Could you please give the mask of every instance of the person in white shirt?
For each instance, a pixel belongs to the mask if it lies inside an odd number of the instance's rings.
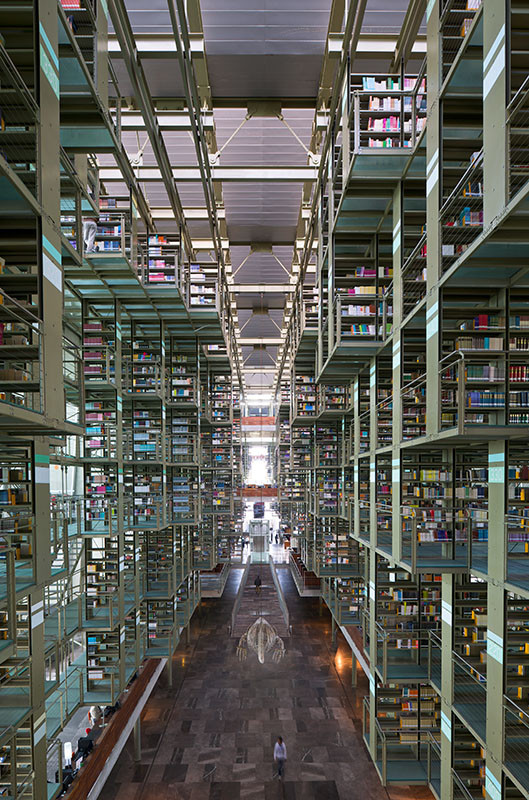
[[[275,744],[274,749],[274,759],[277,764],[278,776],[281,780],[283,776],[284,764],[287,758],[286,746],[281,736],[279,736]]]
[[[90,707],[88,714],[88,718],[91,726],[97,725],[101,722],[103,715],[101,707],[98,705],[94,705]]]
[[[83,228],[84,250],[85,253],[92,253],[95,249],[95,241],[97,233],[97,220],[94,218],[83,218]]]

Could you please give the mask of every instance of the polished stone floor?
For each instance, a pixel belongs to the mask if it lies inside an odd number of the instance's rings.
[[[260,665],[253,654],[243,663],[236,656],[236,640],[229,638],[227,626],[242,570],[232,570],[222,600],[204,600],[200,616],[197,611],[192,625],[190,645],[180,644],[173,660],[173,687],[169,687],[164,673],[142,716],[142,762],[134,764],[131,740],[100,794],[100,800],[228,800],[285,798],[289,800],[422,800],[433,797],[424,787],[382,787],[361,740],[361,702],[369,687],[362,674],[357,690],[351,690],[351,652],[340,633],[337,648],[332,647],[330,616],[325,609],[320,617],[318,599],[299,598],[287,568],[277,568],[289,606],[293,635],[286,643],[287,656],[278,664],[271,662]],[[277,735],[282,735],[287,745],[288,757],[283,783],[276,778],[272,754]]]

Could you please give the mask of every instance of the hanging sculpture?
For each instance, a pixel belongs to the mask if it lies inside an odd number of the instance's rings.
[[[282,639],[278,636],[274,627],[263,617],[259,617],[240,638],[237,648],[237,653],[240,660],[246,660],[249,648],[256,653],[260,664],[264,663],[266,653],[271,653],[271,657],[274,662],[278,662],[285,656],[285,647]]]

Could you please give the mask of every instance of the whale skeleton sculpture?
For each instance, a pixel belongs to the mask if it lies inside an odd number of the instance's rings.
[[[278,635],[274,627],[263,617],[259,617],[240,638],[237,647],[237,654],[240,660],[246,660],[249,649],[253,650],[257,655],[259,662],[263,664],[267,653],[270,653],[273,661],[278,663],[285,655],[285,647],[283,641]]]

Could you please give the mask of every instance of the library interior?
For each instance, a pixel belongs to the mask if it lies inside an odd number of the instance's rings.
[[[529,0],[0,0],[0,800],[527,800],[529,796]]]

